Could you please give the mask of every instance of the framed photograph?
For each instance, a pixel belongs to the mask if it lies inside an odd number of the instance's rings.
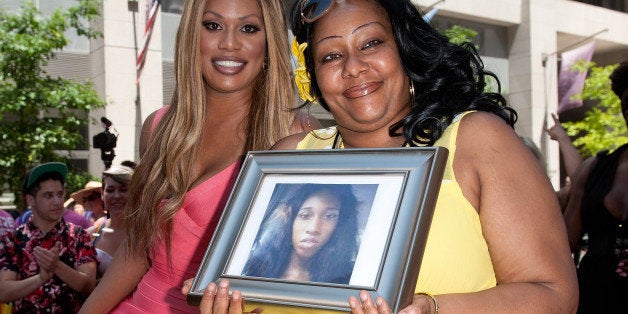
[[[229,279],[232,289],[240,290],[245,301],[313,308],[349,311],[348,296],[357,296],[360,290],[368,290],[374,298],[380,295],[386,299],[394,313],[411,302],[420,269],[423,252],[442,178],[448,152],[443,147],[422,147],[418,148],[393,148],[295,151],[254,151],[248,153],[217,228],[188,294],[188,304],[199,304],[205,287],[211,282]]]

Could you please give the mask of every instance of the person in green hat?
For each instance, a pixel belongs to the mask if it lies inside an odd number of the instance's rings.
[[[63,204],[66,192],[64,185],[68,170],[65,164],[58,162],[51,162],[38,165],[27,174],[23,187],[23,192],[26,202],[33,212],[31,220],[0,238],[0,303],[13,302],[14,311],[35,313],[49,310],[53,313],[68,312],[77,312],[87,296],[95,287],[96,279],[97,256],[90,235],[82,228],[64,220],[63,215],[65,211]]]

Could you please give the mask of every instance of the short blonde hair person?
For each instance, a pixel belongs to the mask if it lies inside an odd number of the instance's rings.
[[[114,165],[102,172],[102,177],[103,187],[104,189],[105,178],[110,177],[115,181],[123,185],[127,186],[130,184],[134,170],[130,167],[119,165]]]

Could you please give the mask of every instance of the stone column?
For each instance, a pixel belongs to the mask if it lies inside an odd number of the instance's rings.
[[[124,160],[138,161],[139,134],[143,120],[153,111],[162,106],[162,56],[160,11],[158,11],[146,60],[139,86],[136,83],[136,70],[135,63],[137,50],[141,49],[146,21],[146,0],[132,1],[103,1],[100,19],[93,25],[103,32],[104,37],[91,41],[92,79],[97,90],[107,103],[106,108],[90,111],[90,119],[97,122],[89,125],[90,152],[88,170],[94,174],[99,174],[104,168],[98,149],[93,149],[91,140],[92,136],[104,130],[100,123],[100,119],[103,115],[113,122],[111,131],[119,134],[113,165],[118,164]]]

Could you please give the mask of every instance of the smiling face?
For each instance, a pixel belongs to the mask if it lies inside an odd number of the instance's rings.
[[[122,214],[125,206],[128,201],[129,196],[128,191],[128,185],[116,181],[110,177],[104,177],[103,186],[104,184],[103,195],[103,200],[106,208],[110,215]]]
[[[390,23],[384,9],[371,0],[351,0],[337,3],[331,10],[316,22],[312,39],[313,55],[316,78],[323,97],[327,103],[339,127],[355,132],[366,133],[378,130],[388,131],[388,126],[402,119],[410,111],[409,78],[404,73]]]
[[[317,193],[307,198],[300,207],[296,215],[293,225],[293,230],[292,242],[295,254],[302,259],[308,259],[315,255],[327,242],[333,233],[338,223],[340,207],[340,201],[333,195],[326,193]]]
[[[223,93],[228,93],[246,90],[251,91],[254,82],[262,70],[266,53],[266,35],[262,11],[257,0],[232,0],[228,1],[208,0],[205,5],[202,21],[202,27],[200,37],[200,49],[202,61],[202,71],[204,80],[209,86],[209,90],[217,91]]]

